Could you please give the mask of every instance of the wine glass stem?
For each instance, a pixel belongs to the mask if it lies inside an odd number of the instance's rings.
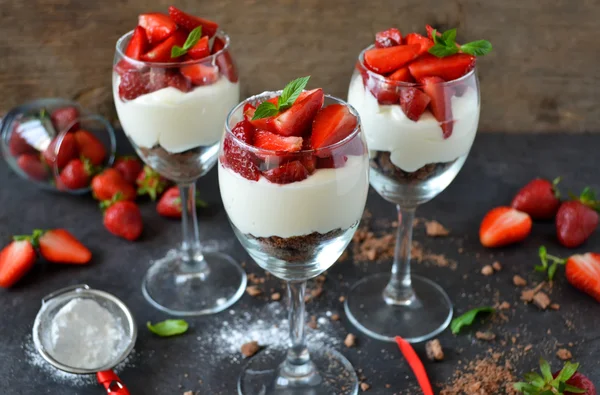
[[[402,207],[397,204],[398,216],[398,225],[394,260],[391,277],[390,281],[383,292],[383,296],[386,303],[392,305],[410,305],[415,302],[416,298],[412,287],[411,280],[410,266],[413,226],[413,222],[415,215],[416,207]]]
[[[282,367],[283,374],[294,377],[306,376],[310,374],[314,367],[310,362],[310,357],[307,346],[305,336],[305,301],[306,281],[287,281],[290,334],[290,347],[287,353],[287,357]]]
[[[208,274],[208,266],[204,259],[199,239],[199,232],[196,208],[196,190],[195,183],[178,184],[180,193],[182,212],[182,236],[183,238],[181,247],[182,251],[182,258],[185,266],[181,268],[182,271]]]

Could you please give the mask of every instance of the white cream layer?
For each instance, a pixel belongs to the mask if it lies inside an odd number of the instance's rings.
[[[115,85],[113,90],[115,103],[120,122],[125,133],[140,147],[150,148],[158,144],[171,153],[178,153],[201,146],[209,146],[218,142],[221,138],[226,117],[231,108],[239,102],[239,83],[231,83],[224,75],[212,85],[198,86],[188,92],[184,92],[172,87],[164,88],[138,97],[130,101],[124,101],[119,97],[118,86],[121,78],[115,75],[113,79]]]
[[[412,172],[430,163],[450,162],[468,153],[472,145],[477,129],[479,117],[479,105],[477,95],[474,89],[468,88],[461,97],[453,96],[451,100],[452,113],[455,121],[452,134],[449,138],[444,139],[441,127],[429,110],[425,111],[417,122],[408,119],[399,105],[380,105],[375,97],[364,87],[361,76],[358,74],[353,77],[349,87],[348,102],[357,110],[360,115],[369,150],[392,152],[390,158],[393,164],[407,172]]]
[[[278,236],[283,238],[306,235],[314,232],[325,233],[340,228],[345,230],[360,220],[365,206],[368,189],[368,162],[366,157],[348,156],[348,160],[343,168],[333,169],[320,169],[302,181],[283,185],[272,183],[262,176],[258,181],[249,180],[219,163],[218,170],[220,190],[223,203],[230,220],[242,233],[260,237]]]

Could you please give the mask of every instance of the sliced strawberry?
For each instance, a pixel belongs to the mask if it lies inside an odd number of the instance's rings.
[[[267,150],[287,152],[296,152],[302,149],[303,140],[302,137],[288,136],[290,137],[283,136],[266,131],[258,130],[254,136],[254,145],[255,147]]]
[[[32,179],[38,181],[43,181],[47,180],[49,173],[47,167],[42,163],[38,154],[21,154],[17,159],[17,165]]]
[[[191,82],[180,73],[178,69],[168,69],[152,68],[149,73],[148,88],[149,92],[151,92],[168,87],[173,87],[183,92],[189,92],[192,88]]]
[[[406,44],[416,44],[420,45],[419,56],[423,54],[428,52],[430,48],[434,46],[434,42],[429,38],[428,38],[416,33],[410,33],[404,39]]]
[[[536,178],[521,188],[513,199],[511,205],[515,209],[528,213],[534,219],[553,219],[559,208],[561,202],[557,195],[555,188],[558,181],[554,183],[548,180]]]
[[[255,129],[251,123],[247,121],[241,121],[232,129],[232,133],[240,140],[248,144],[253,145],[255,138]]]
[[[277,132],[274,123],[275,117],[271,117],[252,120],[256,110],[256,107],[249,103],[246,103],[244,107],[244,115],[247,120],[257,129],[270,131]],[[278,97],[274,97],[265,101],[278,105]]]
[[[119,97],[123,100],[133,100],[140,96],[144,95],[150,92],[150,89],[148,88],[149,82],[149,73],[142,73],[135,71],[131,71],[123,74],[120,81],[119,88]]]
[[[315,117],[310,138],[311,148],[318,149],[326,147],[336,143],[344,139],[353,132],[357,125],[357,118],[351,114],[347,106],[340,104],[332,104],[320,110]]]
[[[89,185],[91,172],[88,165],[80,159],[72,159],[64,168],[61,172],[59,177],[60,181],[60,185],[65,187],[67,189],[75,190],[84,188]]]
[[[381,32],[376,33],[375,46],[378,48],[384,48],[396,46],[402,44],[402,37],[401,33],[398,29],[394,28],[389,29]]]
[[[348,159],[346,155],[341,156],[330,156],[322,158],[317,158],[317,162],[316,167],[320,169],[340,168],[344,166]]]
[[[274,169],[269,170],[262,173],[265,178],[274,183],[281,184],[287,184],[303,180],[307,178],[309,174],[308,170],[306,168],[300,161],[296,160],[284,164]]]
[[[135,185],[138,177],[143,170],[143,164],[137,157],[133,156],[126,156],[124,157],[118,157],[114,164],[113,168],[119,171],[123,178],[131,185]]]
[[[216,64],[221,72],[223,74],[227,77],[230,82],[235,83],[238,81],[238,74],[237,69],[229,51],[225,51],[217,55],[216,60]],[[214,54],[222,50],[225,46],[225,42],[219,37],[215,37],[211,53]]]
[[[140,26],[145,30],[148,41],[152,46],[162,42],[173,34],[177,29],[176,23],[167,15],[160,13],[148,13],[139,15],[138,24]]]
[[[90,250],[86,247],[69,232],[64,229],[53,229],[45,232],[39,239],[39,246],[40,254],[49,262],[63,263],[80,264],[88,263],[92,257]]]
[[[20,241],[14,241],[0,251],[0,287],[8,288],[15,284],[18,281],[32,268],[36,260],[36,252],[29,240],[22,240]]]
[[[593,297],[600,303],[600,254],[596,253],[587,253],[570,256],[567,261],[565,271],[567,279],[571,285]]]
[[[556,222],[557,235],[559,242],[564,246],[570,248],[574,248],[582,244],[588,239],[598,226],[599,220],[599,216],[597,212],[580,201],[569,201],[561,204],[556,215],[555,224]]]
[[[248,102],[244,104],[243,111],[243,112],[245,120],[249,122],[250,122],[256,110],[256,107],[250,103]]]
[[[15,123],[12,133],[10,134],[9,143],[9,151],[11,155],[16,157],[22,154],[34,154],[38,152],[21,136],[21,132],[19,124]]]
[[[80,130],[74,133],[77,148],[79,155],[88,159],[93,166],[98,166],[104,163],[107,155],[105,145],[92,133],[85,130]]]
[[[56,145],[58,142],[58,138],[53,139],[47,148],[43,153],[43,157],[46,163],[50,166],[56,165],[59,169],[65,167],[71,159],[78,157],[77,144],[73,133],[66,133],[64,136],[58,148],[58,152],[56,155]]]
[[[214,54],[220,51],[224,48],[225,48],[226,42],[222,39],[219,37],[215,37],[211,50],[211,54]]]
[[[174,6],[170,6],[168,10],[170,16],[173,21],[178,25],[189,32],[190,32],[199,26],[202,26],[202,35],[206,35],[211,37],[215,34],[218,29],[218,24],[214,22],[201,18],[191,15],[180,10]]]
[[[528,214],[519,211],[510,207],[498,207],[489,211],[484,218],[481,224],[479,234],[481,244],[486,247],[499,247],[515,243],[523,240],[531,233],[532,221]]]
[[[181,67],[180,70],[181,74],[190,81],[193,85],[200,86],[205,85],[209,85],[215,82],[219,79],[219,74],[218,70],[215,66],[202,64],[198,64],[186,65]]]
[[[191,48],[189,49],[187,53],[190,58],[196,60],[201,59],[210,55],[209,40],[209,36],[204,36]]]
[[[176,62],[180,59],[171,57],[171,51],[173,46],[183,46],[188,36],[181,30],[176,31],[169,37],[166,40],[155,46],[149,51],[142,55],[141,60],[148,62]]]
[[[450,98],[442,85],[444,81],[438,77],[426,77],[421,80],[423,84],[424,91],[430,99],[430,107],[432,113],[441,126],[444,138],[448,138],[451,136],[453,128],[453,123]]]
[[[400,92],[400,105],[403,111],[407,117],[413,121],[418,121],[420,117],[423,113],[429,104],[431,100],[429,96],[420,90],[416,88],[410,87],[402,88]]]
[[[379,104],[388,105],[397,104],[399,99],[398,92],[398,88],[397,84],[393,83],[388,83],[375,78],[373,78],[371,83],[365,85],[377,100]]]
[[[394,71],[404,66],[414,60],[419,55],[420,45],[414,44],[412,45],[402,45],[386,48],[375,48],[366,51],[364,55],[364,62],[371,70],[380,74],[386,74]]]
[[[475,68],[476,58],[471,55],[460,53],[441,58],[428,54],[424,55],[412,63],[408,66],[411,74],[416,80],[420,80],[426,77],[436,76],[441,78],[446,81],[451,81],[460,78]]]
[[[223,166],[228,167],[246,179],[257,181],[260,177],[260,173],[256,165],[254,155],[239,144],[231,136],[226,136],[223,143],[223,154],[220,159]],[[243,120],[232,129],[232,133],[239,139],[251,145],[250,139],[253,139],[254,128],[248,121]]]
[[[316,115],[323,105],[324,99],[324,92],[319,88],[301,94],[295,102],[290,108],[276,116],[273,123],[274,132],[283,136],[301,136],[309,129]]]
[[[76,122],[80,114],[78,108],[71,106],[55,109],[51,114],[51,120],[57,132],[59,133],[69,128],[69,131],[73,131],[79,129],[79,124]]]
[[[309,175],[314,173],[314,172],[317,168],[318,158],[311,153],[307,153],[307,154],[301,156],[300,161],[306,169]]]
[[[432,36],[434,28],[432,26],[428,25],[426,25],[426,29],[428,37],[433,43],[433,36]],[[436,35],[437,37],[441,37],[443,35],[438,31],[435,32],[437,33]],[[455,42],[456,47],[460,49],[460,44],[456,43]]]
[[[404,67],[399,69],[393,73],[388,77],[386,78],[392,81],[409,82],[413,82],[415,81],[409,71],[408,67]]]
[[[125,55],[133,59],[140,60],[142,55],[142,54],[146,53],[149,47],[149,44],[146,32],[143,27],[137,25],[125,51]]]

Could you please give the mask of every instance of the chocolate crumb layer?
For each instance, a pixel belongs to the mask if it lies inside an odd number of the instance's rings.
[[[456,161],[441,163],[433,163],[427,164],[413,172],[406,172],[394,165],[391,160],[391,153],[384,151],[377,151],[377,153],[374,157],[370,159],[370,166],[375,169],[379,170],[382,174],[395,180],[400,183],[406,184],[410,184],[422,182],[434,177],[442,173]]]
[[[248,237],[257,241],[262,245],[264,252],[276,258],[289,262],[300,262],[309,260],[313,258],[318,248],[324,243],[332,240],[342,235],[344,231],[339,228],[323,234],[318,232],[314,232],[307,235],[284,238],[278,236],[264,237],[256,237],[252,235],[248,235]]]

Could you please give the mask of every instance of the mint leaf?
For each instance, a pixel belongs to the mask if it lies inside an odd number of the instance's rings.
[[[537,387],[541,388],[545,385],[545,381],[543,377],[539,374],[535,372],[528,372],[530,373],[525,373],[523,377],[528,382]]]
[[[475,56],[484,56],[492,50],[492,45],[489,41],[485,40],[479,40],[464,44],[460,47],[461,51],[468,54]]]
[[[544,378],[544,380],[549,382],[553,380],[553,376],[551,370],[551,368],[548,362],[542,358],[540,358],[540,371],[541,371]]]
[[[580,393],[586,393],[586,390],[582,389],[579,388],[565,383],[563,392]]]
[[[257,107],[253,117],[252,120],[256,120],[264,118],[267,118],[278,114],[279,112],[279,108],[274,104],[270,102],[266,101],[262,103]]]
[[[311,76],[306,76],[294,80],[287,84],[278,100],[279,108],[281,112],[292,106],[306,86]]]
[[[560,381],[568,381],[576,372],[579,367],[579,363],[575,363],[567,362],[556,378]]]
[[[447,31],[442,34],[442,39],[446,45],[447,46],[455,46],[455,41],[457,33],[456,28]]]
[[[152,325],[150,321],[147,322],[147,326],[150,331],[155,334],[161,337],[168,337],[182,334],[186,332],[188,328],[188,323],[183,320],[179,320],[169,319]]]
[[[554,277],[558,266],[558,262],[554,262],[550,267],[548,270],[548,278],[551,282],[552,281]]]
[[[513,388],[518,391],[528,394],[529,393],[537,393],[539,390],[539,388],[531,384],[523,382],[518,382],[520,383],[515,383],[513,384]]]
[[[430,48],[428,52],[433,55],[439,58],[440,58],[452,55],[457,53],[458,52],[458,48],[454,45],[450,46],[446,46],[438,44],[437,44]]]
[[[179,57],[187,53],[187,51],[197,44],[201,37],[202,26],[198,26],[190,32],[183,46],[184,47],[173,46],[171,50],[171,57],[174,58]]]
[[[456,318],[452,320],[451,325],[451,330],[453,334],[459,333],[462,327],[471,325],[476,317],[478,313],[491,313],[495,312],[495,309],[491,307],[487,307],[479,307],[471,310]]]

